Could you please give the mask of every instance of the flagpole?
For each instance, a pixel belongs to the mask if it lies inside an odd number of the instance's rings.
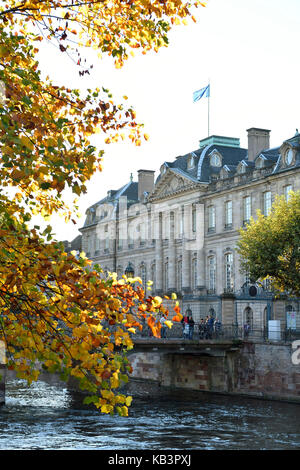
[[[208,103],[208,138],[210,135],[210,121],[209,123],[210,115],[210,78],[209,81],[209,88]]]

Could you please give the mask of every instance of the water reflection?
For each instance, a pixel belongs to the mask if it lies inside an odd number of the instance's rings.
[[[129,417],[125,418],[113,417],[99,414],[96,410],[79,407],[71,407],[71,398],[65,388],[40,382],[34,384],[29,389],[24,381],[14,379],[8,382],[6,404],[0,410],[0,449],[106,449],[110,450],[149,449],[155,450],[170,449],[298,449],[300,445],[300,405],[206,394],[202,395],[197,394],[177,393],[153,403],[134,400]]]

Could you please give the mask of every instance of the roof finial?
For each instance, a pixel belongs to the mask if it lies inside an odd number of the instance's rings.
[[[130,182],[133,182],[133,175],[131,172],[130,177]]]

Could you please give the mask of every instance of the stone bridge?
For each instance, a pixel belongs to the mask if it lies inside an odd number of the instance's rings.
[[[122,391],[137,397],[153,399],[178,391],[207,392],[280,400],[300,403],[300,365],[292,362],[293,349],[291,344],[283,341],[271,342],[249,340],[227,339],[185,340],[181,338],[169,338],[165,339],[142,337],[134,339],[134,347],[129,353],[128,357],[131,363],[133,370],[128,383]],[[2,377],[0,381],[0,402],[4,403],[5,397],[5,366],[0,366],[0,373]],[[74,385],[67,384],[71,394],[80,398],[80,394]],[[54,384],[52,374],[43,375],[41,379]]]
[[[225,339],[185,340],[178,338],[159,339],[155,338],[134,338],[134,348],[129,352],[129,357],[133,370],[126,392],[136,396],[152,398],[177,391],[209,392],[233,395],[240,395],[252,397],[288,401],[300,403],[300,365],[294,364],[292,360],[292,345],[283,341],[265,341],[234,339]]]
[[[163,339],[159,338],[134,338],[134,348],[128,354],[147,353],[157,353],[162,354],[183,355],[204,356],[221,357],[225,357],[226,353],[239,350],[238,346],[242,341],[228,340],[203,340],[199,341],[195,340],[186,340],[178,338]]]

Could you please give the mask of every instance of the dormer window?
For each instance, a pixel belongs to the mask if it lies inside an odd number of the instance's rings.
[[[166,171],[166,167],[164,163],[162,166],[161,164],[160,171],[161,175],[163,175]]]
[[[220,172],[220,178],[223,179],[227,178],[228,176],[228,170],[224,167],[223,167]]]
[[[291,165],[291,164],[293,160],[293,152],[292,148],[288,148],[285,153],[284,157],[285,163],[287,166]]]
[[[210,157],[210,165],[216,167],[220,167],[222,164],[222,160],[221,155],[217,152],[213,152]]]
[[[242,174],[246,172],[246,165],[242,163],[241,162],[238,166],[237,171],[240,174]]]
[[[191,155],[188,160],[187,165],[187,169],[191,169],[194,168],[195,164],[195,160],[193,155]]]
[[[264,167],[265,159],[261,156],[259,157],[258,157],[255,163],[255,167],[259,169],[263,168]]]

